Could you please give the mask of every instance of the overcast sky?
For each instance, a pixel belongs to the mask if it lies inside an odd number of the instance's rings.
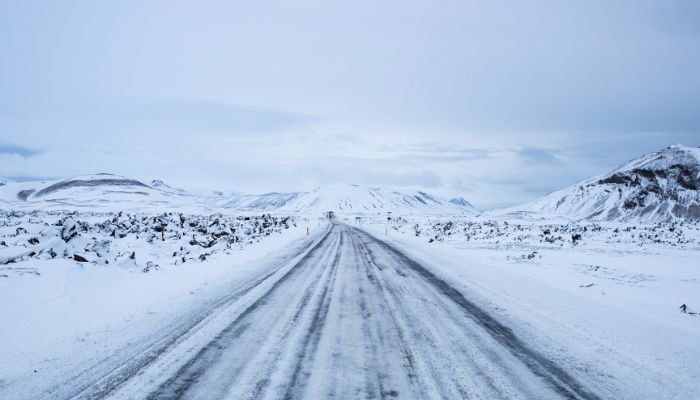
[[[64,177],[93,172],[110,172],[145,180],[157,178],[184,188],[253,192],[305,190],[324,184],[341,182],[421,188],[442,196],[462,196],[483,208],[527,201],[609,169],[641,154],[673,144],[700,145],[700,1],[648,0],[606,1],[411,1],[143,1],[0,1],[0,177]]]

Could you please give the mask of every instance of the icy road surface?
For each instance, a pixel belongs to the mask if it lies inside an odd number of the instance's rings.
[[[251,399],[392,398],[423,399],[516,398],[539,399],[557,398],[596,399],[596,395],[580,384],[561,367],[532,350],[513,333],[447,283],[391,246],[362,231],[344,224],[334,223],[327,232],[293,263],[264,277],[229,302],[210,320],[145,360],[124,366],[80,394],[81,398],[220,399]]]

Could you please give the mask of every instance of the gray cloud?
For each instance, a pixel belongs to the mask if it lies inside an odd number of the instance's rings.
[[[555,165],[559,163],[553,152],[547,149],[534,147],[525,147],[520,149],[516,152],[516,156],[520,159],[527,163],[536,164]]]
[[[406,160],[420,161],[451,162],[483,160],[488,159],[493,157],[492,151],[488,149],[472,148],[447,147],[426,145],[421,149],[416,146],[412,146],[405,148],[399,148],[400,153],[398,158]]]
[[[385,185],[401,187],[424,188],[441,188],[444,182],[434,171],[406,164],[392,159],[343,156],[333,157],[333,162],[329,163],[324,160],[315,158],[312,166],[303,169],[299,172],[308,182],[317,182],[317,185],[340,183],[345,182],[369,185]]]
[[[0,144],[0,154],[13,155],[17,155],[21,156],[25,158],[33,156],[41,152],[38,150],[20,146],[3,144]]]
[[[89,131],[92,135],[95,131],[104,132],[147,132],[150,136],[166,132],[170,134],[175,131],[189,133],[198,132],[248,134],[276,132],[303,127],[318,121],[318,118],[305,114],[281,111],[269,108],[235,105],[206,101],[156,98],[88,97],[65,99],[35,99],[26,104],[15,102],[0,103],[0,114],[21,120],[40,121],[52,126],[54,131]]]
[[[643,154],[659,150],[672,144],[682,144],[688,146],[700,146],[700,132],[661,132],[618,133],[603,135],[594,135],[586,140],[576,141],[568,145],[561,146],[557,151],[568,155],[573,158],[590,160],[599,167],[591,173],[602,173],[609,169],[614,168],[626,162]]]

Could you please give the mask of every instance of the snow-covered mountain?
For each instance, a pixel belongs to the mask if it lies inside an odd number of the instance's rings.
[[[76,177],[62,180],[9,183],[0,186],[0,202],[21,208],[60,209],[76,209],[102,211],[160,211],[176,209],[199,212],[224,211],[272,212],[294,214],[321,214],[327,211],[333,211],[340,214],[379,214],[389,212],[397,214],[422,214],[427,215],[476,213],[476,209],[463,199],[443,200],[422,191],[400,191],[383,187],[368,187],[359,185],[341,184],[320,187],[310,192],[268,193],[260,195],[235,194],[213,196],[209,194],[190,192],[170,186],[159,180],[153,180],[150,185],[137,180],[115,175],[103,173]]]
[[[303,192],[297,192],[285,193],[271,192],[259,195],[234,194],[227,197],[224,201],[219,203],[222,207],[243,210],[249,210],[272,211],[278,210],[286,206],[307,193]]]
[[[510,209],[510,211],[521,211],[551,213],[576,218],[611,220],[626,220],[657,221],[678,218],[700,219],[700,148],[674,145],[660,151],[645,155],[629,162],[607,173],[553,193],[537,201]]]
[[[158,189],[162,191],[175,194],[179,194],[186,195],[187,193],[184,189],[172,187],[161,180],[155,179],[156,180],[152,180],[149,186],[153,188]]]
[[[454,214],[473,213],[477,211],[469,203],[462,199],[462,203],[443,200],[422,191],[400,191],[384,187],[373,187],[351,184],[337,184],[319,187],[309,192],[277,193],[268,193],[256,196],[248,195],[236,195],[224,202],[221,206],[245,210],[257,210],[293,213],[319,214],[329,210],[339,214],[363,214],[367,215],[391,212],[395,214]]]
[[[157,181],[162,188],[150,186],[137,180],[111,174],[98,174],[84,175],[62,180],[8,183],[0,187],[0,201],[22,207],[58,209],[72,208],[77,209],[90,209],[100,211],[126,210],[145,209],[151,207],[188,207],[193,206],[195,202],[192,197],[171,188],[160,181]]]
[[[478,212],[478,210],[470,203],[462,197],[457,197],[449,200],[449,202],[456,205],[466,209],[474,212]]]

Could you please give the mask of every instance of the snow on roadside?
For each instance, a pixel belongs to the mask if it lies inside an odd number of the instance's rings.
[[[151,214],[50,212],[34,211],[29,212],[0,210],[0,266],[28,259],[41,259],[69,258],[80,262],[140,269],[145,273],[164,266],[203,261],[213,254],[235,250],[274,234],[296,226],[298,219],[291,217],[281,217],[264,214],[260,216],[235,216],[222,214],[200,215],[187,215],[180,213]]]
[[[388,220],[384,219],[363,220],[361,227],[381,239],[388,240],[450,281],[469,298],[484,306],[542,352],[564,365],[585,383],[606,389],[610,398],[676,398],[681,399],[694,398],[700,389],[700,315],[681,314],[678,307],[685,302],[691,312],[700,312],[700,270],[696,261],[700,258],[700,227],[696,221],[649,224],[606,223],[471,219],[432,219],[424,218]]]
[[[0,309],[0,398],[51,397],[46,390],[108,358],[126,357],[163,333],[195,317],[233,289],[277,266],[321,231],[322,227],[314,228],[311,236],[306,235],[307,220],[297,217],[247,216],[206,216],[171,214],[147,215],[44,212],[0,212]],[[76,261],[76,253],[88,262]]]

